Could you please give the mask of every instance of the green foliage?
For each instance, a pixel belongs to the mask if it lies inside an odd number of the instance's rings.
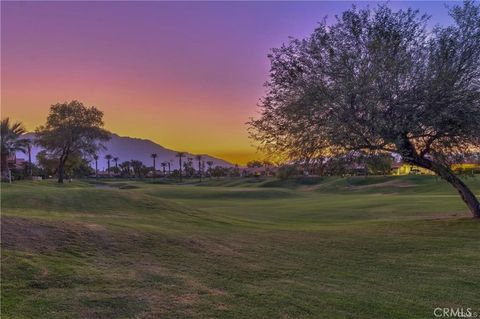
[[[330,157],[323,166],[322,170],[323,174],[321,175],[332,176],[336,176],[355,175],[354,167],[358,164],[363,164],[359,157],[355,154],[349,153],[347,154],[338,156]]]
[[[277,177],[281,180],[285,180],[295,176],[298,175],[298,168],[294,165],[283,165],[279,167],[277,171]]]
[[[13,154],[18,151],[26,153],[29,141],[20,137],[27,132],[22,123],[20,122],[11,123],[9,117],[5,117],[7,118],[2,119],[0,123],[1,153],[8,155]]]
[[[144,165],[141,161],[137,160],[131,160],[129,163],[130,166],[133,173],[134,177],[143,178],[147,175],[150,170],[147,166]]]
[[[36,129],[36,139],[35,143],[42,147],[46,152],[46,156],[52,159],[58,159],[56,172],[58,176],[58,181],[62,183],[67,163],[71,157],[78,157],[85,158],[92,157],[103,146],[100,142],[108,140],[110,137],[107,131],[103,130],[103,113],[95,107],[86,107],[80,102],[76,101],[72,101],[67,103],[59,103],[51,106],[50,111],[45,125],[41,126]]]
[[[254,168],[259,167],[257,168],[263,167],[263,162],[258,160],[254,160],[247,162],[246,166],[249,168]]]
[[[236,166],[230,168],[228,174],[231,177],[237,177],[241,176],[241,174],[240,169],[238,165],[234,165]]]
[[[64,165],[64,173],[67,178],[76,177],[87,177],[92,175],[96,172],[91,167],[89,161],[86,160],[78,153],[75,152],[70,154]],[[46,177],[57,175],[58,165],[60,159],[51,155],[47,153],[48,152],[44,150],[37,153],[37,162],[43,173]]]
[[[8,157],[14,154],[19,151],[26,153],[29,146],[30,141],[21,137],[26,131],[22,123],[19,122],[11,123],[8,117],[1,120],[0,125],[0,133],[1,155],[0,164],[1,162],[1,177],[2,181],[8,179]]]
[[[226,176],[229,174],[229,169],[221,166],[215,166],[210,172],[211,176],[218,178]]]
[[[25,162],[22,168],[18,169],[12,169],[11,171],[11,175],[13,180],[18,180],[29,179],[31,175],[32,176],[40,176],[45,177],[45,171],[40,167],[32,163],[32,164]]]
[[[388,154],[372,154],[367,156],[365,160],[366,164],[367,165],[369,174],[378,175],[385,175],[390,174],[391,166],[392,168],[393,158]]]
[[[194,169],[192,160],[189,160],[183,163],[183,174],[188,177],[191,177],[195,175],[195,167]]]

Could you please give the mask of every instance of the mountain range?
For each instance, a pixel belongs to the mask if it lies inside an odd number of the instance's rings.
[[[170,162],[171,169],[178,169],[179,165],[176,155],[177,151],[166,148],[150,140],[123,136],[111,133],[110,141],[103,143],[107,150],[98,152],[98,170],[104,170],[107,166],[107,160],[105,160],[105,155],[110,154],[114,157],[118,157],[118,163],[131,160],[139,160],[148,166],[153,166],[153,160],[150,155],[153,153],[157,154],[156,163],[157,170],[160,170],[162,162]],[[218,158],[205,154],[201,154],[204,162],[212,161],[214,166],[232,167],[234,164]],[[36,162],[36,156],[43,148],[33,145],[31,152],[32,162]],[[186,153],[186,157],[182,161],[186,161],[188,157],[194,158],[194,167],[198,166],[195,156],[199,154]],[[32,140],[35,138],[34,133],[27,133],[22,137]],[[17,158],[27,158],[28,154],[17,153]],[[93,160],[90,165],[94,166]],[[113,167],[113,160],[111,164]]]

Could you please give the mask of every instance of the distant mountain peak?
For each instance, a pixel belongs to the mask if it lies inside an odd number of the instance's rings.
[[[165,148],[151,140],[127,136],[121,136],[115,133],[110,133],[111,137],[109,141],[101,143],[108,149],[99,152],[98,167],[101,171],[107,167],[107,162],[104,156],[108,154],[119,158],[119,163],[132,160],[139,160],[148,166],[153,166],[153,160],[150,155],[156,152],[157,156],[156,161],[156,169],[161,169],[161,162],[169,162],[171,169],[178,169],[179,160],[176,156],[177,151]],[[186,152],[186,158],[201,155],[204,162],[213,161],[215,166],[220,166],[231,167],[235,165],[224,160],[205,154],[197,154]],[[32,149],[32,160],[36,160],[36,154],[42,150],[35,145]],[[30,139],[34,138],[34,133],[28,133],[24,136]],[[22,153],[17,153],[17,157],[22,158],[27,156]]]

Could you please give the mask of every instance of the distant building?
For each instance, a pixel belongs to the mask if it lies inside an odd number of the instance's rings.
[[[451,164],[451,169],[455,172],[462,172],[460,171],[473,172],[480,173],[480,163],[468,162],[464,162],[464,163]]]
[[[264,166],[260,167],[246,167],[241,169],[242,175],[243,176],[275,176],[277,172],[278,168],[279,167],[273,166]]]
[[[415,165],[402,162],[395,162],[392,164],[391,171],[392,175],[434,175],[435,173],[429,170]]]
[[[392,164],[391,171],[392,175],[434,175],[435,173],[429,170],[415,165],[402,162],[396,162]],[[480,163],[472,163],[467,162],[463,163],[458,163],[452,164],[450,168],[455,172],[467,171],[476,172],[480,172]]]
[[[27,163],[25,159],[16,157],[16,154],[13,154],[9,156],[7,162],[10,169],[18,170],[23,169],[26,164]]]

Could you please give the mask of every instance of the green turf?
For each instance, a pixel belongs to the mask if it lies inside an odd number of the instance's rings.
[[[433,311],[436,307],[471,308],[480,314],[480,222],[471,219],[459,196],[448,185],[432,176],[406,176],[400,177],[298,178],[286,181],[258,178],[187,181],[180,185],[167,181],[82,181],[58,185],[52,181],[22,182],[2,186],[2,318],[424,318],[434,318]],[[480,178],[470,178],[465,181],[480,194]]]

